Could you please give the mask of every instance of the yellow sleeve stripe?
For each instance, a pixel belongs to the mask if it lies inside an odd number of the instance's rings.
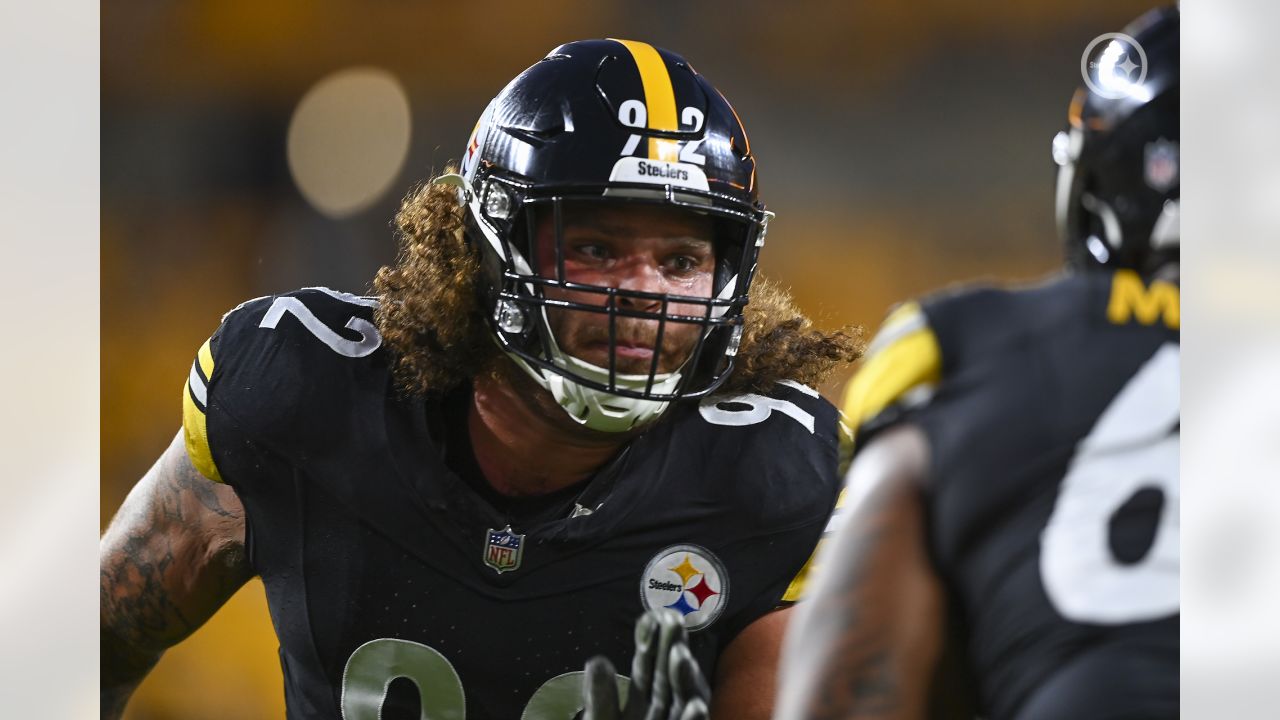
[[[841,412],[838,423],[838,455],[837,470],[840,477],[845,476],[852,462],[854,441],[855,437],[854,429],[849,423],[848,419]]]
[[[894,308],[887,316],[867,350],[867,357],[873,356],[886,347],[891,345],[903,336],[913,331],[927,327],[927,321],[918,303],[912,301],[903,303]]]
[[[669,72],[661,56],[653,46],[643,42],[614,39],[630,52],[640,73],[645,98],[647,125],[650,130],[679,131],[679,126],[673,87]],[[648,158],[670,162],[679,162],[678,143],[673,140],[658,138],[649,138]]]
[[[874,351],[848,386],[843,403],[843,411],[856,431],[887,408],[915,389],[936,385],[941,376],[941,352],[935,336],[918,304],[909,302],[891,314],[872,346]]]
[[[224,482],[214,461],[209,444],[205,411],[196,400],[196,391],[192,384],[199,381],[193,370],[192,376],[183,387],[183,419],[184,441],[188,456],[195,467],[202,475],[215,482]],[[207,341],[198,352],[197,362],[207,378],[212,376],[213,360]]]
[[[797,603],[805,596],[808,579],[814,571],[815,559],[827,540],[823,537],[818,543],[813,553],[788,586],[781,599],[781,603]]]
[[[206,340],[200,348],[197,355],[198,362],[206,380],[206,381],[212,377],[214,362],[210,344],[210,340]]]
[[[848,489],[842,489],[839,495],[835,506],[822,536],[810,557],[788,586],[781,599],[781,603],[794,603],[803,599],[807,591],[807,582],[818,566],[817,561],[827,540],[839,527],[839,523],[842,517]]]

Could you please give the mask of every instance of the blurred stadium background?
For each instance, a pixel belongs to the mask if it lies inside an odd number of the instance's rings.
[[[103,526],[180,425],[179,390],[196,348],[216,327],[222,313],[247,298],[313,284],[360,292],[395,250],[389,223],[404,192],[457,156],[480,111],[505,82],[564,40],[606,36],[641,39],[681,52],[733,102],[751,135],[765,200],[776,213],[761,272],[791,287],[801,306],[825,328],[856,321],[872,332],[891,303],[947,283],[978,278],[1029,279],[1053,270],[1060,256],[1052,222],[1050,139],[1063,125],[1069,95],[1079,81],[1079,54],[1093,36],[1118,29],[1150,4],[1125,0],[920,2],[846,1],[701,3],[666,1],[437,3],[402,0],[228,0],[179,3],[153,1],[103,4],[101,76],[101,522]],[[169,652],[135,697],[128,718],[281,718],[283,701],[276,649],[260,584],[255,581],[189,641]],[[822,390],[836,399],[844,377]]]

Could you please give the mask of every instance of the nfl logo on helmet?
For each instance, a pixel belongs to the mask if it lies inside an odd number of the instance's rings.
[[[1148,186],[1160,192],[1165,192],[1172,188],[1178,182],[1179,170],[1179,149],[1178,142],[1162,139],[1146,145],[1144,153],[1145,157],[1144,179]]]
[[[521,565],[524,535],[514,533],[509,525],[501,530],[488,529],[486,546],[484,553],[484,563],[499,573],[515,570]]]

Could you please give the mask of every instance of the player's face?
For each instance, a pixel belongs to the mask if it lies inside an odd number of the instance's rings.
[[[565,206],[562,217],[564,281],[643,292],[709,298],[712,292],[715,261],[713,245],[713,223],[709,217],[677,208],[638,204],[589,203]],[[654,320],[620,317],[616,321],[616,371],[625,374],[648,374],[654,354],[658,354],[658,372],[674,371],[688,358],[697,339],[700,327],[689,323],[666,322],[660,347],[656,347],[659,322]],[[548,307],[547,318],[562,351],[600,367],[609,368],[609,316],[603,313]],[[555,230],[549,212],[537,223],[537,260],[542,276],[556,277]],[[547,298],[603,307],[608,302],[605,294],[546,288]],[[618,309],[661,314],[662,300],[618,297]],[[674,302],[667,305],[667,314],[704,316],[705,306]]]

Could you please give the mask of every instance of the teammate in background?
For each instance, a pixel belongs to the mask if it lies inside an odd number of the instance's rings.
[[[634,644],[684,647],[717,690],[713,714],[721,718],[767,718],[790,585],[809,557],[839,490],[837,411],[810,388],[861,352],[856,331],[819,333],[778,288],[753,279],[769,216],[758,196],[755,160],[743,127],[725,98],[678,55],[638,41],[598,40],[563,44],[512,81],[488,106],[471,135],[459,168],[409,194],[397,217],[401,254],[375,278],[373,298],[314,288],[251,300],[229,312],[198,353],[183,390],[183,430],[126,500],[101,541],[102,716],[115,718],[162,652],[194,631],[251,576],[261,575],[278,637],[289,718],[436,718],[569,720],[583,706],[583,663],[594,654],[630,669],[637,615],[664,607],[679,614],[688,640],[647,620]],[[667,677],[632,684],[626,712],[634,716]]]
[[[777,718],[915,718],[966,710],[953,698],[933,701],[951,646],[963,650],[962,674],[972,674],[979,715],[993,719],[1165,718],[1179,713],[1179,288],[1178,177],[1179,13],[1173,7],[1144,15],[1124,30],[1145,48],[1147,68],[1141,83],[1109,74],[1105,95],[1082,87],[1071,104],[1069,128],[1055,140],[1060,230],[1067,247],[1068,273],[1021,291],[974,287],[899,306],[886,321],[846,396],[845,414],[857,430],[842,527],[829,542],[786,641]],[[1125,48],[1117,44],[1104,52],[1101,72],[1124,69]]]

